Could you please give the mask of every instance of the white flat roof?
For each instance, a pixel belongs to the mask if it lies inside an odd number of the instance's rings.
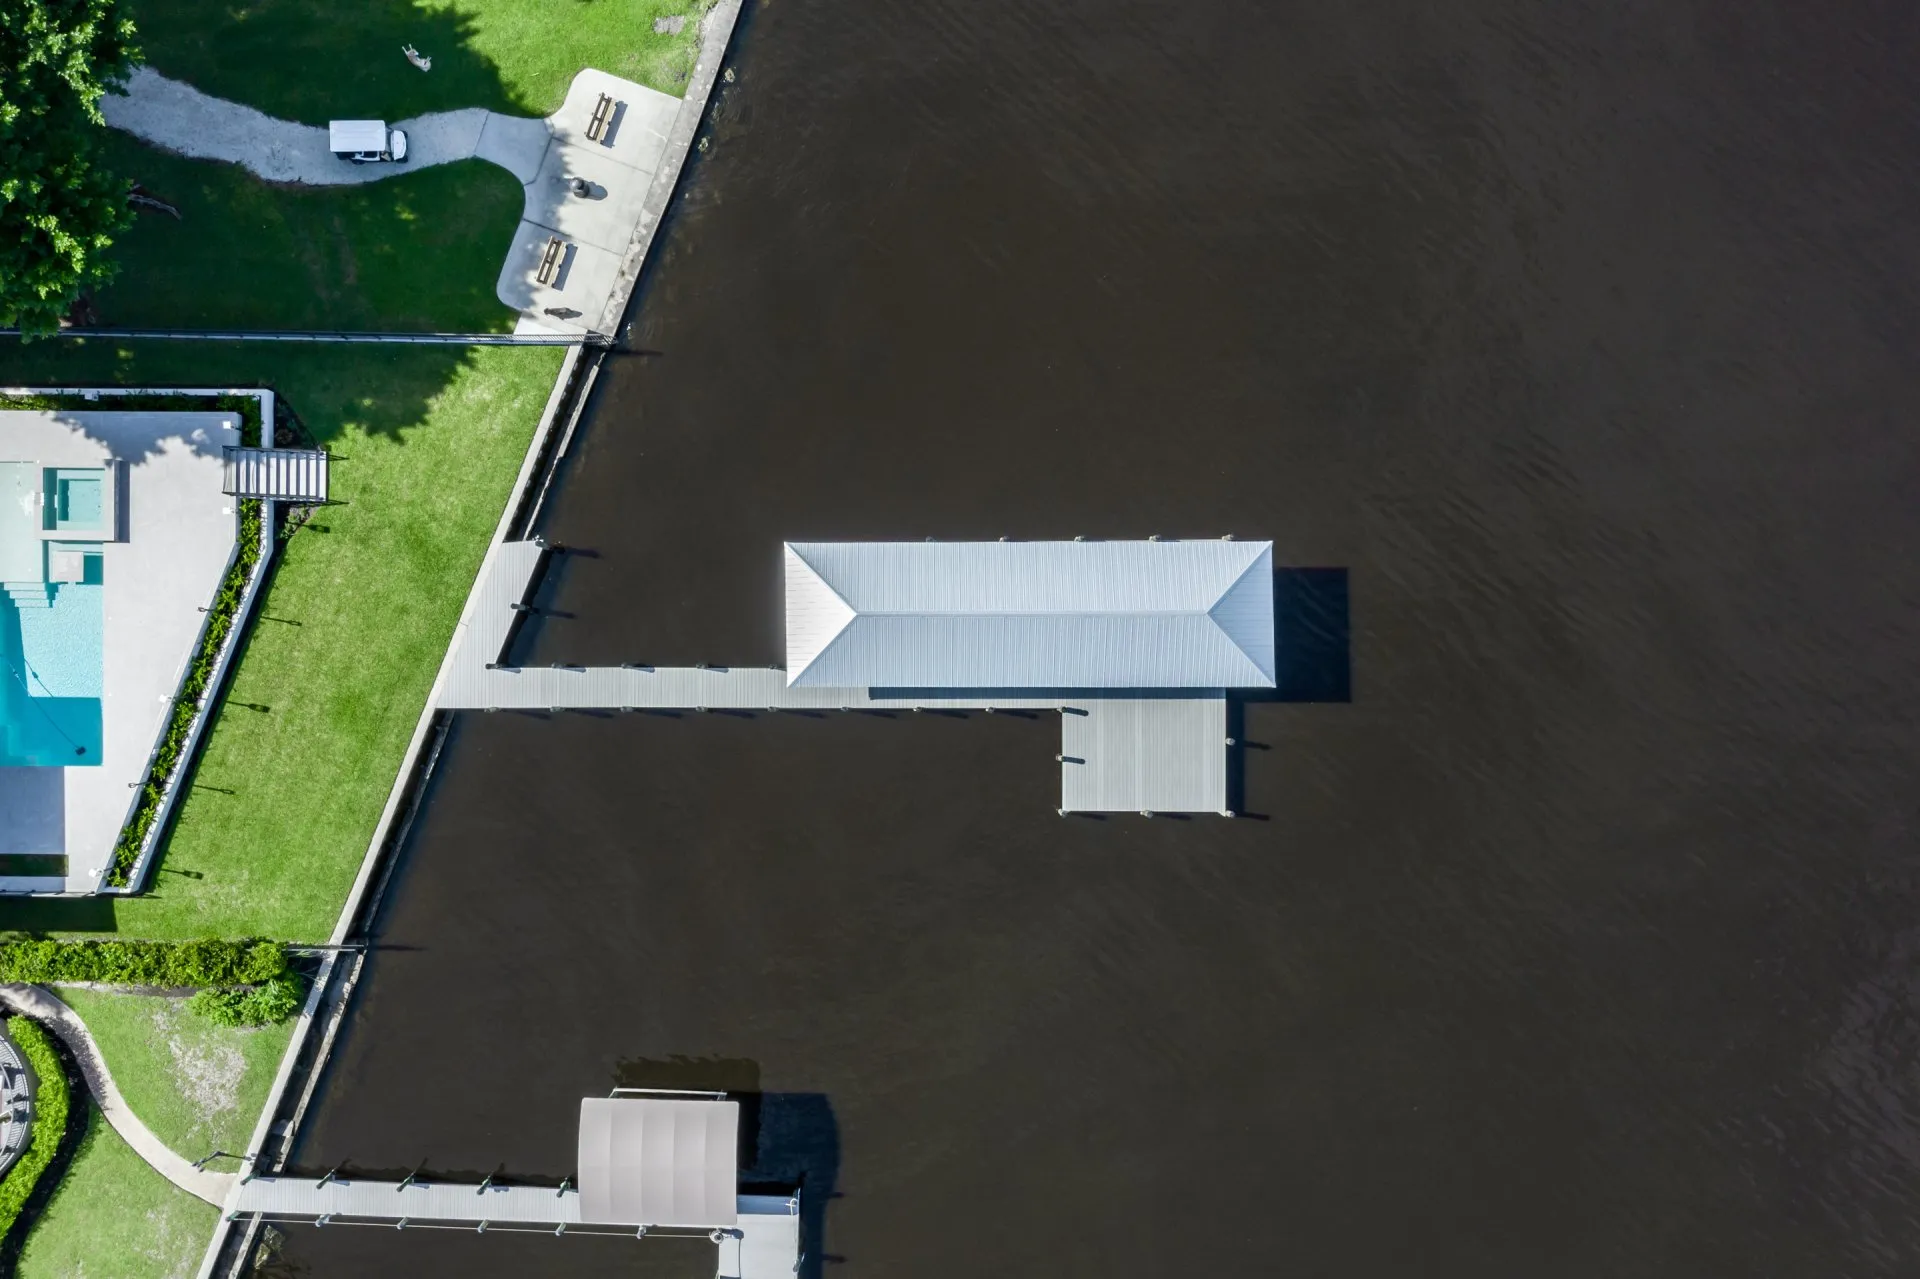
[[[721,1100],[641,1098],[585,1098],[581,1104],[578,1155],[581,1221],[630,1225],[709,1227],[734,1225],[737,1219],[738,1102]]]
[[[385,150],[387,145],[387,127],[381,120],[334,120],[329,122],[329,150],[333,152],[377,152]]]
[[[1085,689],[1274,687],[1275,678],[1271,542],[1209,541],[789,543],[785,545],[787,676],[789,686],[864,688],[1078,688]]]

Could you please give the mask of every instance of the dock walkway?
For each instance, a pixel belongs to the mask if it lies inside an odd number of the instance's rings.
[[[1225,813],[1228,809],[1226,718],[1224,691],[1180,692],[1164,697],[1144,696],[1136,690],[1110,697],[1074,692],[966,690],[955,696],[898,690],[791,687],[780,669],[734,667],[575,666],[517,667],[503,663],[517,619],[525,613],[548,551],[538,541],[502,542],[491,552],[455,637],[453,657],[434,692],[434,705],[443,710],[787,711],[1038,710],[1062,714],[1061,812]]]
[[[580,1196],[576,1189],[463,1183],[373,1181],[356,1178],[262,1175],[240,1184],[230,1206],[234,1213],[258,1213],[270,1221],[404,1226],[470,1226],[476,1229],[548,1228],[559,1235],[574,1227],[603,1235],[616,1228],[640,1233],[643,1223],[583,1222]],[[715,1279],[790,1279],[800,1263],[800,1222],[798,1197],[743,1195],[737,1199],[738,1224],[715,1232],[718,1249]]]

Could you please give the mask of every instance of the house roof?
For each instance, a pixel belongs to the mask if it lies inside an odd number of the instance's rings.
[[[1272,687],[1275,681],[1271,542],[1208,541],[787,543],[785,550],[788,685],[809,687],[1130,689]]]

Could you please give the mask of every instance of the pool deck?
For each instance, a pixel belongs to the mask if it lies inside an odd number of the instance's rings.
[[[95,892],[112,863],[113,849],[204,623],[203,609],[214,596],[234,550],[237,523],[233,501],[221,492],[223,447],[239,444],[239,417],[227,412],[110,412],[0,411],[0,461],[34,462],[44,466],[104,467],[110,459],[124,463],[124,540],[102,542],[104,602],[101,764],[84,767],[0,767],[0,853],[63,853],[69,858],[66,878],[0,876],[0,892]]]

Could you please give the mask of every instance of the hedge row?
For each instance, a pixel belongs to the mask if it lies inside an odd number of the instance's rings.
[[[8,1023],[8,1031],[35,1075],[36,1087],[29,1146],[0,1182],[0,1238],[13,1228],[40,1179],[56,1155],[67,1125],[70,1102],[67,1079],[58,1055],[46,1031],[25,1017],[13,1017]]]
[[[255,939],[233,941],[206,939],[186,942],[96,940],[28,940],[0,943],[0,981],[37,983],[86,982],[159,987],[226,987],[267,983],[289,971],[284,948],[280,943]]]

